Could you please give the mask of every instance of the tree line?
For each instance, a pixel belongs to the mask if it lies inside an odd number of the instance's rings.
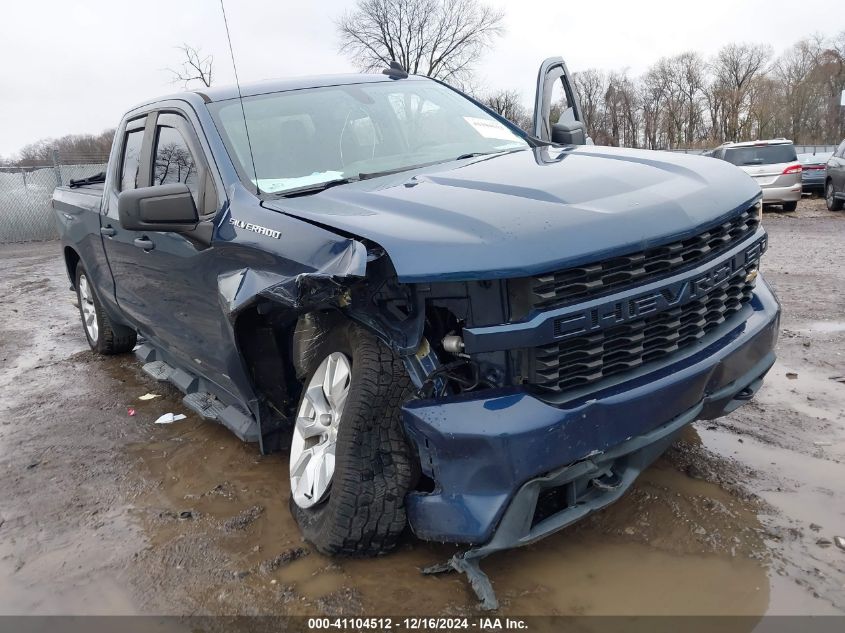
[[[845,35],[844,31],[833,37],[815,36],[800,40],[776,58],[772,46],[759,44],[727,44],[708,60],[695,50],[660,59],[640,76],[632,77],[627,70],[604,70],[592,68],[572,74],[588,131],[596,144],[654,149],[713,147],[723,142],[785,137],[799,144],[836,144],[845,136],[845,113],[840,105],[841,92],[845,87]],[[530,125],[530,116],[515,91],[503,90],[480,96],[485,104],[523,127]]]
[[[837,143],[845,134],[845,121],[839,104],[841,91],[845,88],[845,30],[832,38],[816,35],[799,41],[777,57],[771,45],[742,43],[725,45],[710,59],[693,50],[659,60],[640,76],[631,76],[628,70],[605,70],[592,68],[573,74],[589,134],[597,144],[660,149],[715,146],[724,141],[787,137],[801,144]],[[359,0],[353,9],[343,14],[336,23],[343,53],[362,71],[379,70],[395,59],[413,74],[422,74],[455,84],[527,131],[531,129],[531,115],[517,90],[474,90],[473,67],[482,53],[491,48],[503,31],[504,14],[477,0]]]
[[[845,137],[845,113],[840,106],[840,95],[845,86],[845,30],[832,37],[817,35],[800,40],[778,56],[768,44],[731,43],[723,47],[709,59],[694,50],[658,60],[641,75],[632,77],[628,69],[606,70],[593,68],[573,73],[573,81],[580,100],[588,132],[596,144],[657,149],[712,147],[726,141],[787,137],[800,144],[833,144]],[[354,8],[342,14],[336,21],[341,51],[362,71],[377,71],[396,60],[412,73],[429,76],[456,85],[529,132],[531,128],[531,114],[518,91],[512,89],[482,90],[474,87],[474,65],[504,32],[504,13],[476,0],[358,0]],[[0,165],[48,165],[53,161],[52,149],[58,149],[63,161],[106,157],[115,131],[109,130],[98,135],[70,135],[57,139],[44,139],[23,147],[15,159],[0,160]],[[213,57],[203,55],[200,48],[185,44],[178,48],[183,60],[180,68],[168,70],[174,80],[188,88],[193,84],[211,86],[213,74]]]
[[[115,130],[110,129],[98,134],[70,134],[57,139],[46,138],[24,146],[17,154],[15,158],[4,159],[0,156],[0,166],[48,166],[53,164],[54,156],[54,150],[58,150],[59,160],[64,164],[75,163],[105,162],[110,151]]]

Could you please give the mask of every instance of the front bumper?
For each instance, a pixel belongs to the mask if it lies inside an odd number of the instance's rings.
[[[419,453],[422,471],[436,483],[433,493],[411,492],[405,501],[412,531],[421,539],[459,543],[485,544],[484,551],[526,544],[565,526],[619,498],[638,474],[669,445],[683,425],[696,419],[712,419],[733,410],[753,395],[775,358],[773,349],[777,339],[780,307],[769,286],[760,276],[752,300],[719,331],[685,354],[619,382],[554,406],[519,388],[410,403],[403,408],[403,423]]]

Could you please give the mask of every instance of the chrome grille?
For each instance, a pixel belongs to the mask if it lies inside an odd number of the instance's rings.
[[[626,372],[690,346],[739,311],[752,297],[754,283],[745,281],[749,273],[756,268],[756,261],[715,287],[706,294],[683,305],[592,333],[567,339],[528,350],[527,383],[546,390],[559,391],[590,384],[622,372]]]

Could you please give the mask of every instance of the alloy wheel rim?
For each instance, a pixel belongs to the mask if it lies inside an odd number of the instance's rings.
[[[85,275],[81,275],[79,281],[80,306],[82,313],[83,322],[87,333],[92,342],[96,343],[98,339],[98,326],[96,313],[96,309],[94,303],[93,293]]]
[[[335,351],[322,361],[307,384],[296,418],[290,452],[290,477],[291,493],[295,503],[302,508],[309,508],[323,501],[329,493],[334,472],[338,430],[342,415],[349,393],[351,381],[351,366],[347,355]]]
[[[833,188],[831,184],[828,184],[827,189],[827,201],[830,206],[832,206],[834,195]]]

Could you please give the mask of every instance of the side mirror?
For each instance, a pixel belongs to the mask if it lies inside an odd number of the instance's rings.
[[[120,192],[118,199],[118,213],[121,226],[127,230],[150,231],[184,232],[194,230],[199,221],[196,207],[189,188],[183,182],[164,185],[139,188]]]
[[[584,123],[580,121],[561,121],[552,125],[551,142],[569,145],[583,145],[587,144],[587,140],[586,129]]]

